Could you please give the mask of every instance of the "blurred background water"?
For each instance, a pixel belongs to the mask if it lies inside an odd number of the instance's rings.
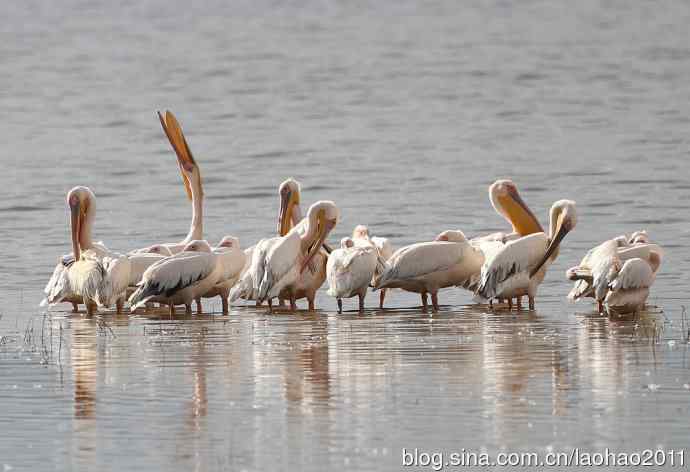
[[[0,462],[6,470],[186,470],[346,470],[399,469],[402,447],[435,450],[537,451],[610,447],[620,451],[687,447],[690,388],[683,306],[688,303],[688,132],[690,105],[690,4],[684,2],[568,1],[366,2],[216,2],[149,1],[100,3],[70,0],[61,2],[5,2],[0,27],[0,160],[2,164],[0,247]],[[76,184],[89,185],[99,198],[94,238],[121,252],[151,243],[181,240],[188,228],[189,210],[172,153],[155,115],[156,109],[174,110],[201,167],[207,196],[205,230],[212,243],[231,233],[247,246],[275,231],[278,184],[289,175],[301,180],[305,205],[322,198],[336,200],[343,217],[331,238],[333,243],[362,222],[398,247],[459,227],[470,236],[507,228],[489,205],[486,188],[496,178],[511,177],[544,225],[551,202],[564,197],[578,201],[579,220],[541,288],[535,312],[488,312],[471,304],[471,293],[455,288],[441,293],[442,312],[432,316],[421,314],[417,295],[393,292],[388,309],[335,315],[335,302],[320,291],[316,314],[270,315],[250,307],[236,307],[229,316],[216,315],[168,320],[152,316],[100,316],[90,320],[58,309],[45,319],[37,305],[57,257],[70,251],[65,193]],[[637,319],[609,320],[595,315],[591,304],[567,304],[564,271],[600,240],[644,228],[667,252],[650,300],[651,310]]]

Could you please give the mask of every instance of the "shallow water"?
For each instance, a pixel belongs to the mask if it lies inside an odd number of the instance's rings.
[[[687,168],[690,103],[690,7],[685,3],[575,2],[381,2],[344,5],[328,1],[296,4],[146,2],[98,7],[81,2],[6,4],[0,44],[3,163],[0,292],[0,462],[4,469],[251,470],[400,469],[401,449],[521,451],[675,448],[687,447],[690,375],[682,307],[687,302],[690,231],[686,218],[690,187]],[[159,315],[81,317],[56,309],[45,319],[36,304],[58,256],[69,251],[65,192],[77,183],[91,186],[99,197],[95,236],[117,251],[184,237],[190,214],[171,153],[153,111],[168,108],[176,112],[202,170],[207,195],[205,229],[210,241],[234,233],[246,246],[275,231],[277,184],[289,175],[302,181],[304,203],[327,198],[337,202],[343,217],[330,240],[334,243],[361,222],[399,246],[433,237],[443,229],[462,228],[469,236],[506,228],[487,202],[486,188],[495,178],[510,176],[545,225],[549,204],[562,197],[578,200],[579,220],[541,288],[535,312],[488,312],[472,304],[469,292],[449,289],[441,293],[442,312],[431,317],[420,312],[418,296],[394,291],[386,309],[335,315],[335,302],[320,292],[317,313],[270,315],[244,305],[222,318],[217,301],[206,304],[212,315],[171,320]],[[567,304],[564,271],[596,243],[618,234],[644,228],[667,250],[663,268],[650,295],[650,311],[633,320],[606,320],[594,314],[591,304]]]

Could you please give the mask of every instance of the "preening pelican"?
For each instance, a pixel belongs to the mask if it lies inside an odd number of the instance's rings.
[[[372,244],[356,246],[354,240],[346,237],[341,240],[341,248],[335,250],[329,255],[326,270],[329,287],[328,294],[337,299],[338,313],[342,313],[342,299],[352,297],[356,295],[359,297],[359,308],[360,312],[364,310],[364,300],[368,286],[373,279],[379,257],[377,249]]]
[[[597,301],[600,314],[605,308],[618,312],[626,310],[635,311],[644,305],[648,294],[648,290],[654,280],[663,258],[663,250],[657,245],[651,243],[646,231],[637,231],[629,238],[623,235],[604,242],[589,251],[578,265],[569,269],[565,274],[568,279],[576,282],[568,296],[569,300],[578,300],[584,297],[591,297]],[[651,276],[647,270],[649,266],[652,271]],[[634,260],[636,261],[626,267],[627,263]],[[642,260],[646,265],[637,262]]]
[[[376,284],[375,289],[390,288],[401,288],[408,291],[420,293],[424,309],[427,310],[427,293],[431,295],[434,310],[438,311],[438,289],[453,286],[460,286],[470,289],[475,286],[478,281],[477,277],[484,259],[481,251],[471,244],[461,231],[446,231],[437,236],[436,240],[431,242],[416,243],[399,249],[392,255],[385,269]]]
[[[79,303],[85,303],[88,315],[95,313],[97,292],[102,283],[104,275],[104,269],[100,260],[110,253],[102,243],[93,243],[91,233],[96,211],[96,201],[94,193],[87,187],[77,186],[70,190],[67,195],[67,203],[70,209],[71,238],[73,250],[72,255],[64,256],[58,263],[45,289],[46,297],[42,305],[47,304],[53,305],[65,301],[72,303],[75,312]]]
[[[170,111],[166,111],[164,116],[158,111],[159,119],[165,133],[176,155],[184,186],[188,197],[192,203],[192,218],[190,228],[186,237],[178,243],[167,243],[159,244],[133,251],[131,253],[149,252],[152,247],[161,246],[165,247],[173,254],[178,253],[184,249],[187,244],[194,240],[203,240],[203,205],[204,195],[200,170],[189,147],[178,121]]]
[[[507,241],[543,230],[537,219],[522,199],[514,182],[505,179],[494,182],[489,188],[490,200],[495,210],[511,224],[512,233],[496,233],[468,240],[461,231],[452,230],[443,232],[432,242],[418,243],[399,249],[393,254],[388,262],[389,267],[375,283],[376,288],[401,288],[421,294],[423,307],[427,308],[427,293],[431,294],[434,311],[438,309],[438,298],[437,294],[439,289],[456,285],[471,290],[475,289],[480,279],[481,267],[502,249]]]
[[[637,258],[628,259],[623,265],[616,277],[609,285],[609,291],[605,299],[604,303],[608,312],[620,314],[626,313],[637,312],[643,308],[648,297],[650,288],[655,281],[656,275],[661,263],[661,255],[655,252],[651,252],[648,260]]]
[[[280,206],[277,225],[278,237],[264,239],[248,250],[248,262],[236,286],[232,289],[229,297],[231,303],[240,298],[252,300],[257,300],[257,290],[264,271],[263,264],[271,247],[279,242],[281,238],[294,228],[301,235],[305,234],[307,227],[307,219],[303,218],[300,205],[301,195],[300,185],[296,180],[289,178],[279,185]],[[293,289],[295,300],[307,297],[309,306],[313,307],[316,292],[326,279],[326,263],[328,256],[325,243],[324,247],[315,253],[306,270],[298,280]],[[289,294],[278,295],[281,300],[290,298]]]
[[[326,266],[329,251],[324,240],[321,247],[316,251],[306,269],[298,279],[293,287],[291,293],[284,293],[279,296],[280,301],[294,297],[294,301],[307,297],[310,310],[314,309],[314,302],[317,290],[321,287],[326,279]],[[285,236],[294,226],[301,236],[307,232],[307,218],[302,218],[301,205],[301,184],[290,177],[279,186],[280,200],[280,206],[278,222],[278,231],[281,236]]]
[[[369,230],[366,225],[357,225],[353,231],[352,235],[352,239],[355,245],[362,247],[371,246],[377,249],[379,257],[384,261],[388,261],[391,257],[393,253],[393,249],[391,244],[387,238],[381,237],[370,237]],[[376,280],[382,273],[385,268],[385,265],[377,264],[377,268],[371,282],[373,286],[376,284]],[[381,289],[380,292],[379,303],[379,307],[383,309],[386,292],[387,289]]]
[[[560,243],[567,234],[575,227],[577,220],[575,201],[567,200],[559,200],[552,205],[550,212],[550,232],[549,236],[542,232],[529,235],[509,242],[502,248],[498,252],[492,260],[486,262],[481,269],[481,280],[476,292],[479,297],[489,300],[496,298],[518,299],[518,306],[521,306],[521,296],[528,295],[529,309],[534,309],[534,300],[539,284],[543,281],[547,268],[558,255]]]
[[[207,292],[203,294],[200,298],[212,298],[217,296],[221,296],[222,306],[222,314],[228,315],[228,300],[230,289],[236,284],[245,265],[246,261],[246,254],[240,247],[239,238],[232,236],[225,236],[215,248],[211,251],[218,255],[223,271],[217,283]],[[201,301],[197,298],[197,306],[199,314],[201,309]]]
[[[263,261],[270,247],[278,242],[292,227],[299,226],[299,231],[304,231],[306,223],[300,225],[302,218],[300,203],[300,184],[290,177],[280,184],[278,191],[280,206],[277,225],[278,236],[261,240],[256,244],[245,250],[246,260],[245,265],[240,276],[240,280],[230,292],[229,300],[232,303],[241,298],[249,300],[256,300],[258,285],[263,273]]]
[[[257,265],[259,277],[254,280],[258,281],[257,294],[257,301],[261,302],[265,300],[269,301],[279,296],[290,299],[291,310],[296,310],[296,300],[299,288],[304,286],[303,280],[307,268],[321,248],[328,235],[336,225],[339,218],[339,210],[332,201],[320,201],[313,204],[307,213],[307,223],[303,235],[300,231],[299,225],[293,228],[270,247]],[[317,286],[312,293],[306,294],[309,299],[309,309],[314,310],[314,296]],[[256,250],[252,258],[257,256]]]
[[[183,251],[155,263],[146,270],[136,290],[129,299],[132,312],[148,302],[157,302],[168,305],[172,316],[175,312],[175,305],[185,304],[186,314],[191,314],[191,302],[214,287],[223,274],[223,270],[219,255],[214,253],[207,241],[200,240],[190,242]]]

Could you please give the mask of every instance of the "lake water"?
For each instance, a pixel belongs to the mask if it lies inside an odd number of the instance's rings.
[[[1,162],[0,225],[0,464],[3,470],[400,470],[402,448],[432,451],[566,451],[573,447],[595,452],[607,446],[618,452],[686,447],[690,429],[690,361],[682,306],[689,304],[688,141],[690,118],[690,5],[684,2],[566,1],[538,2],[204,2],[203,6],[184,2],[7,2],[0,31]],[[183,239],[190,213],[172,153],[154,113],[158,108],[174,110],[205,176],[205,235],[213,242],[230,233],[247,246],[275,231],[278,183],[290,175],[302,181],[304,203],[332,198],[343,216],[330,240],[333,244],[362,222],[398,246],[430,239],[442,230],[460,228],[470,236],[507,228],[488,203],[487,186],[496,178],[511,177],[544,225],[553,200],[575,198],[580,218],[541,288],[535,312],[489,312],[472,304],[471,293],[458,289],[442,291],[440,314],[422,314],[417,295],[393,291],[386,311],[375,310],[377,296],[368,296],[366,314],[335,314],[336,302],[319,292],[316,313],[268,315],[264,310],[239,305],[223,318],[218,301],[205,306],[216,314],[170,320],[156,315],[82,317],[61,306],[45,318],[37,304],[58,256],[69,251],[68,216],[64,196],[73,185],[89,185],[98,197],[95,237],[117,251]],[[633,320],[609,320],[595,314],[593,304],[568,304],[564,270],[578,262],[587,249],[607,238],[645,228],[667,253],[650,299],[650,311]]]

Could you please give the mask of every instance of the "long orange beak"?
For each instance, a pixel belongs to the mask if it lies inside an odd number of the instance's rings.
[[[281,195],[280,206],[278,222],[278,233],[280,236],[284,236],[288,233],[292,226],[292,215],[294,203],[293,204],[292,192],[286,192]]]
[[[78,200],[74,205],[70,203],[71,221],[71,233],[73,250],[73,254],[76,262],[80,260],[80,243],[79,241],[81,225],[81,204]]]
[[[558,216],[557,225],[557,229],[556,234],[551,241],[543,257],[540,261],[530,272],[530,278],[534,276],[558,248],[561,242],[570,230],[567,226],[563,224],[564,218],[563,212]]]
[[[323,245],[328,235],[336,225],[337,221],[335,219],[329,220],[326,219],[324,214],[320,213],[317,218],[318,223],[317,236],[313,244],[310,245],[308,250],[307,255],[300,268],[300,274],[304,272],[305,269]]]
[[[198,168],[192,153],[188,145],[178,121],[170,111],[167,110],[164,117],[159,110],[157,113],[164,131],[172,147],[176,154],[186,192],[190,200],[192,199],[191,184],[186,173],[191,173],[194,168]]]
[[[540,232],[544,232],[543,228],[536,217],[521,197],[517,191],[510,191],[509,196],[499,197],[499,202],[508,215],[515,231],[522,236]]]

